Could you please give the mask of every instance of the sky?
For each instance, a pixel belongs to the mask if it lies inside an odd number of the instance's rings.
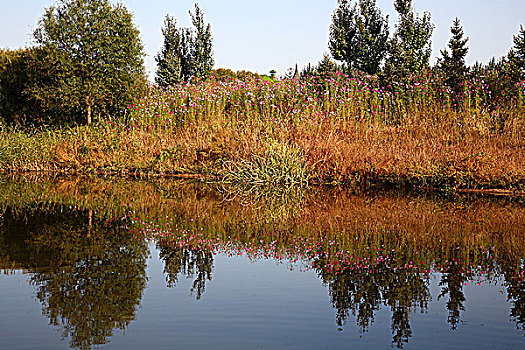
[[[234,70],[248,70],[265,75],[274,68],[281,75],[296,64],[301,68],[309,63],[317,63],[328,50],[328,38],[331,16],[337,5],[337,0],[199,0],[199,4],[204,14],[205,21],[211,23],[214,42],[215,68],[228,68]],[[438,57],[450,38],[450,27],[455,17],[460,18],[466,37],[470,38],[467,65],[478,61],[484,63],[493,57],[498,58],[506,54],[512,46],[512,38],[519,33],[520,25],[525,25],[525,0],[413,0],[417,13],[430,12],[435,26],[432,42],[433,50],[432,63]],[[169,14],[176,18],[178,26],[190,26],[189,10],[193,10],[195,1],[191,0],[120,0],[134,14],[135,22],[140,31],[146,54],[145,63],[149,77],[153,78],[155,70],[155,56],[161,48],[163,39],[161,29],[165,15]],[[0,48],[16,48],[34,45],[31,34],[36,27],[45,8],[55,4],[55,0],[0,0]],[[392,32],[396,21],[393,0],[377,0],[377,4],[389,18]]]

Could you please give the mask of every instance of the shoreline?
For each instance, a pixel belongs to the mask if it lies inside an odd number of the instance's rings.
[[[388,182],[383,180],[375,181],[366,178],[360,182],[350,182],[338,183],[336,182],[326,183],[311,181],[306,184],[297,184],[293,185],[279,184],[275,185],[253,184],[238,182],[224,182],[220,176],[211,174],[206,174],[191,172],[177,172],[169,173],[138,171],[120,170],[105,171],[99,170],[95,172],[44,170],[6,171],[0,168],[0,174],[4,176],[22,176],[33,175],[36,177],[42,177],[51,176],[55,178],[63,177],[67,178],[80,177],[117,178],[126,179],[141,180],[151,178],[159,179],[192,180],[199,182],[213,183],[237,186],[256,187],[287,188],[296,187],[317,188],[326,187],[348,189],[367,189],[372,190],[393,189],[418,191],[427,191],[439,193],[458,194],[468,194],[513,197],[525,197],[525,190],[518,189],[496,188],[454,188],[423,186],[418,185],[407,180],[398,182]]]

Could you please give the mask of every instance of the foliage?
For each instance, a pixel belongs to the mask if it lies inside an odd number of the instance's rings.
[[[394,35],[389,44],[390,48],[385,62],[385,66],[382,73],[383,79],[389,81],[398,81],[403,79],[413,73],[419,72],[428,67],[431,54],[431,39],[434,27],[431,21],[431,16],[427,11],[420,18],[413,8],[412,0],[395,0],[394,6],[398,14],[398,20],[395,30]]]
[[[212,45],[211,25],[208,22],[207,26],[204,22],[203,14],[197,3],[195,5],[195,14],[190,11],[190,15],[194,29],[194,34],[192,37],[192,45],[190,46],[191,62],[191,70],[194,77],[201,79],[207,77],[214,64]]]
[[[34,33],[35,40],[43,52],[42,61],[37,62],[43,76],[29,89],[29,93],[46,108],[57,109],[71,113],[76,122],[80,122],[79,116],[84,114],[84,121],[91,124],[93,114],[115,114],[143,89],[145,82],[143,62],[143,49],[138,30],[133,23],[132,15],[122,4],[114,5],[108,0],[61,0],[58,5],[47,8]]]
[[[147,96],[136,99],[129,107],[126,118],[107,118],[91,128],[66,128],[56,131],[31,133],[18,130],[0,129],[0,168],[4,171],[45,170],[102,174],[165,175],[192,174],[197,177],[220,179],[224,162],[253,164],[255,158],[278,153],[272,142],[297,150],[311,171],[311,183],[368,184],[390,184],[432,187],[453,190],[460,188],[525,190],[525,156],[523,138],[525,131],[523,87],[513,86],[516,97],[496,94],[496,88],[505,82],[504,70],[498,69],[467,76],[463,91],[455,102],[455,94],[444,82],[442,75],[430,70],[406,77],[403,84],[397,83],[385,89],[378,78],[356,71],[345,74],[337,71],[326,75],[322,82],[316,75],[290,80],[267,81],[258,78],[245,80],[223,78],[194,83],[181,83],[167,89],[153,87]]]
[[[484,100],[486,106],[493,114],[499,118],[505,118],[506,110],[513,105],[519,105],[522,98],[525,92],[525,89],[518,79],[519,73],[516,66],[513,62],[513,52],[510,50],[509,55],[497,60],[493,58],[485,65],[477,63],[470,69],[470,80],[478,80],[479,87],[485,91]]]
[[[160,53],[155,58],[157,65],[157,71],[155,80],[158,85],[164,87],[176,84],[182,80],[182,70],[183,64],[187,66],[187,62],[182,61],[186,58],[181,53],[184,49],[180,46],[186,44],[186,42],[183,38],[183,32],[180,32],[176,27],[176,21],[173,17],[166,15],[164,26],[162,29],[162,33],[164,37],[164,42]]]
[[[39,50],[27,48],[28,49],[8,50],[0,50],[0,119],[5,123],[9,125],[16,124],[25,124],[29,122],[35,124],[39,122],[43,122],[43,114],[40,104],[29,96],[26,91],[36,76],[36,72],[27,68],[35,65],[31,63],[37,59]],[[48,115],[52,113],[47,111]]]
[[[521,25],[519,34],[513,37],[513,42],[514,44],[507,56],[508,65],[507,70],[509,80],[513,84],[519,84],[525,82],[525,29]]]
[[[342,61],[350,68],[355,68],[363,71],[369,74],[375,74],[379,71],[381,63],[386,53],[389,33],[388,26],[388,16],[383,17],[380,10],[376,5],[376,0],[361,0],[351,8],[348,0],[338,0],[338,8],[333,12],[330,28],[329,48],[333,56],[337,60]]]
[[[318,63],[316,68],[315,69],[315,73],[314,75],[320,79],[322,81],[326,80],[327,79],[337,71],[337,67],[335,63],[333,62],[328,54],[324,54],[322,60]]]
[[[161,86],[165,87],[170,86],[182,81],[189,81],[193,78],[200,80],[206,78],[210,73],[214,65],[213,52],[213,46],[211,30],[211,24],[204,24],[204,16],[198,4],[195,4],[195,13],[189,12],[193,24],[193,28],[177,28],[175,19],[167,14],[162,31],[164,38],[164,43],[162,49],[156,57],[157,66],[157,73],[156,82]]]
[[[216,69],[212,69],[210,72],[210,79],[215,80],[225,81],[238,80],[246,82],[253,80],[260,79],[263,77],[256,73],[249,71],[242,70],[235,72],[230,69],[220,68]]]
[[[513,41],[514,45],[512,51],[514,55],[513,62],[521,72],[520,79],[525,79],[525,28],[521,25],[519,34],[513,37]]]
[[[442,56],[438,61],[437,66],[445,74],[445,84],[451,88],[456,94],[459,94],[463,84],[468,69],[465,64],[465,57],[468,52],[468,48],[466,45],[469,39],[463,37],[464,34],[458,18],[456,18],[451,28],[451,32],[452,36],[448,44],[448,48],[450,49],[450,53],[445,49],[440,51]]]

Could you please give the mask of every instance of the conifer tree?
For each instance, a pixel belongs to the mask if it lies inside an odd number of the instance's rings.
[[[328,54],[324,54],[322,59],[318,64],[316,70],[316,74],[321,80],[325,80],[329,77],[331,73],[334,73],[337,69],[337,67],[335,63],[330,59],[330,55]]]
[[[465,64],[465,56],[467,55],[468,51],[467,43],[469,39],[467,38],[463,38],[464,34],[463,30],[460,24],[460,20],[456,17],[450,30],[452,35],[449,41],[448,46],[450,54],[447,49],[441,50],[442,57],[438,60],[437,66],[445,74],[445,83],[457,94],[459,94],[461,90],[461,85],[465,78],[465,74],[469,71],[468,70]]]
[[[330,29],[329,49],[336,60],[344,62],[350,68],[355,68],[360,70],[369,74],[373,74],[377,73],[386,53],[389,33],[388,26],[388,16],[384,17],[379,9],[376,5],[376,0],[360,0],[352,8],[347,0],[339,0],[339,4],[332,17],[332,22]]]
[[[513,37],[513,41],[514,45],[508,55],[508,58],[510,66],[509,68],[511,75],[512,80],[515,82],[525,79],[525,28],[521,25],[519,34]]]

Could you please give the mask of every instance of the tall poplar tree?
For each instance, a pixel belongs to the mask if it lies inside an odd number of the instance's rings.
[[[461,90],[461,85],[465,78],[465,74],[469,71],[465,64],[465,57],[469,50],[467,46],[468,38],[464,38],[464,33],[460,24],[460,20],[456,17],[450,30],[452,35],[449,41],[448,46],[450,53],[447,49],[441,50],[442,57],[438,59],[437,67],[445,74],[445,82],[457,95]]]
[[[167,86],[172,85],[181,81],[188,81],[193,77],[201,79],[207,77],[214,65],[213,52],[213,41],[210,24],[205,24],[203,13],[197,4],[195,4],[195,13],[189,12],[193,24],[193,28],[177,28],[175,19],[167,14],[162,31],[164,38],[164,43],[162,49],[156,57],[157,67],[157,71],[156,82],[162,86]]]
[[[385,63],[383,74],[388,80],[396,80],[401,79],[409,75],[420,71],[428,67],[431,54],[431,39],[434,27],[432,23],[430,14],[426,12],[420,17],[415,11],[413,7],[413,0],[394,0],[394,5],[395,9],[398,14],[398,20],[393,37],[390,41],[389,50]]]
[[[203,14],[197,3],[195,5],[195,14],[190,11],[190,15],[194,29],[193,36],[192,36],[190,53],[191,57],[191,71],[194,76],[198,78],[204,78],[208,76],[214,64],[211,28],[211,24],[205,24]]]
[[[182,70],[183,58],[180,53],[183,42],[181,34],[176,26],[176,21],[171,15],[166,15],[164,26],[162,29],[162,33],[164,37],[164,42],[161,51],[156,55],[155,59],[157,63],[157,69],[155,81],[161,86],[166,87],[180,82],[182,78]]]
[[[389,33],[388,26],[388,16],[384,17],[379,9],[376,5],[376,0],[360,0],[352,8],[347,0],[339,0],[338,8],[334,11],[330,28],[329,48],[334,58],[345,63],[349,67],[358,69],[369,74],[376,74],[379,70],[386,53]]]
[[[350,6],[349,0],[338,0],[338,6],[334,11],[332,18],[332,22],[330,26],[329,43],[329,49],[334,59],[343,62],[349,67],[353,67],[357,59],[358,53],[356,49],[358,46],[358,39],[356,19],[356,8]]]

